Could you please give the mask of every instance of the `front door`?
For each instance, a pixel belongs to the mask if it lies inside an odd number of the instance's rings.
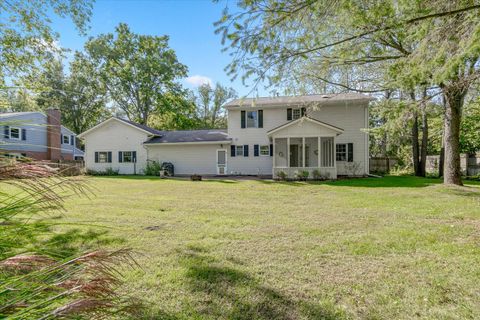
[[[225,175],[227,171],[227,151],[223,149],[219,149],[218,151],[217,149],[217,174],[221,175]]]

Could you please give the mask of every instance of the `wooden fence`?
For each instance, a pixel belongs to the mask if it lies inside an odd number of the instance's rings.
[[[369,161],[369,168],[371,173],[388,173],[393,167],[397,165],[398,161],[398,160],[394,158],[380,157],[371,157]]]

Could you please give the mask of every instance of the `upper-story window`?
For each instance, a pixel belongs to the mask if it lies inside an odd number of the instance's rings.
[[[248,111],[246,114],[247,118],[246,125],[247,123],[247,128],[257,128],[258,126],[258,115],[257,111]]]
[[[300,118],[306,114],[306,108],[304,107],[302,108],[288,108],[287,111],[287,121],[294,120],[296,120]]]
[[[67,135],[63,135],[63,144],[70,144],[70,137]]]
[[[263,110],[248,111],[242,110],[241,113],[241,128],[263,128]]]
[[[13,139],[20,140],[21,136],[21,129],[17,127],[10,127],[10,139]]]

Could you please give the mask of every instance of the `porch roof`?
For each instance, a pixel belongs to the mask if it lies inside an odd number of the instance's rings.
[[[304,116],[300,118],[293,121],[288,122],[282,125],[272,129],[267,132],[267,135],[270,136],[273,134],[283,130],[291,126],[294,126],[298,124],[303,121],[308,121],[308,122],[320,127],[328,129],[333,131],[338,135],[344,132],[344,129],[335,126],[307,116]]]

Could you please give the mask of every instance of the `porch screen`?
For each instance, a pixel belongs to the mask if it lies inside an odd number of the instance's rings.
[[[322,136],[321,141],[321,167],[333,167],[334,165],[334,159],[335,153],[333,139],[332,137],[324,138]]]
[[[287,139],[285,138],[278,138],[276,139],[275,140],[275,166],[278,167],[287,167]]]
[[[319,148],[318,141],[318,137],[308,137],[310,138],[305,138],[305,166],[308,167],[317,167],[319,166],[318,161],[319,150],[317,149]]]

